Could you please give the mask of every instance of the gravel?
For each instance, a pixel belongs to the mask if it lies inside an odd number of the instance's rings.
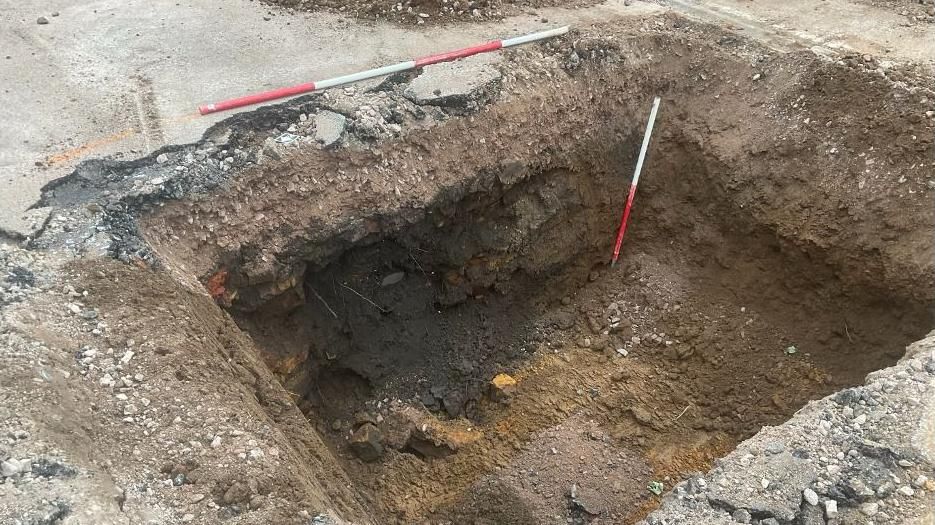
[[[689,481],[678,484],[665,498],[661,507],[646,519],[645,523],[654,524],[743,522],[746,515],[756,516],[760,523],[789,523],[818,524],[833,518],[861,524],[872,517],[873,523],[902,523],[930,516],[935,509],[931,494],[935,486],[929,478],[935,470],[935,452],[930,439],[935,400],[931,393],[935,383],[935,336],[934,332],[907,348],[907,354],[897,365],[869,374],[865,384],[809,403],[783,425],[765,428],[721,460],[704,476],[705,484]]]

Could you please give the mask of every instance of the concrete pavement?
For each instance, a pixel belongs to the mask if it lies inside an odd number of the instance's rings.
[[[0,11],[0,235],[27,237],[44,223],[44,210],[27,211],[38,199],[42,185],[71,171],[80,160],[108,155],[131,160],[166,145],[195,141],[212,124],[231,115],[227,112],[200,118],[194,109],[201,103],[299,82],[324,78],[477,42],[567,24],[580,26],[610,19],[662,11],[667,8],[654,3],[613,0],[584,9],[542,9],[498,22],[453,24],[445,27],[405,26],[357,21],[325,12],[293,14],[258,3],[244,0],[204,0],[179,4],[173,0],[23,0]],[[935,34],[930,25],[910,27],[897,14],[844,0],[825,0],[819,7],[806,0],[794,0],[779,6],[724,0],[670,0],[671,7],[699,19],[730,24],[777,48],[822,46],[827,49],[849,48],[917,61],[931,55],[927,45]],[[849,9],[848,18],[834,16],[837,9]],[[36,24],[39,16],[47,17],[49,24]]]

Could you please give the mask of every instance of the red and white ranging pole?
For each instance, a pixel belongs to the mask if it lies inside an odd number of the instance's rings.
[[[644,135],[637,162],[624,209],[620,226],[618,232],[611,262],[611,266],[615,265],[618,259],[623,239],[625,234],[641,171],[649,143],[660,102],[660,98],[657,95],[654,99],[648,123]]]
[[[395,64],[314,82],[305,83],[258,93],[199,106],[198,111],[203,115],[233,109],[283,98],[349,84],[363,80],[410,70],[442,62],[451,61],[479,54],[530,43],[559,36],[568,32],[569,26],[562,27],[508,39],[498,40],[447,52],[435,54]]]

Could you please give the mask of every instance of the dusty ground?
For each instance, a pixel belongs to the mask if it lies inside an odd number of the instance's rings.
[[[0,484],[1,515],[27,522],[136,522],[329,523],[341,518],[357,522],[628,523],[640,519],[660,503],[647,484],[670,486],[714,462],[765,425],[778,425],[809,400],[861,383],[867,373],[896,363],[904,347],[931,328],[927,305],[932,298],[932,99],[928,69],[844,51],[831,62],[807,52],[784,54],[719,29],[670,15],[576,32],[564,41],[469,65],[501,76],[467,95],[419,101],[408,77],[309,98],[233,120],[193,146],[168,148],[136,163],[93,163],[47,190],[42,204],[57,209],[31,252],[4,245],[3,332],[10,381],[4,382],[4,483]],[[932,459],[899,451],[895,488],[913,487],[910,503],[880,515],[877,500],[839,491],[852,469],[872,468],[871,453],[860,449],[812,486],[823,502],[834,499],[849,519],[919,517]],[[650,92],[661,93],[664,107],[621,267],[607,268],[607,255]],[[928,409],[899,396],[835,398],[842,415],[820,416],[850,440],[862,435],[849,422],[867,405],[887,408],[859,419],[885,422],[867,438],[894,447],[914,438],[896,430],[921,427]],[[804,481],[795,479],[791,511],[716,493],[716,514],[746,510],[762,523],[804,520],[811,507],[798,507]],[[883,392],[929,381],[924,359],[878,375]],[[335,146],[319,147],[327,111],[343,115],[347,125]],[[375,462],[373,442],[347,445],[363,428],[383,434]],[[504,371],[519,382],[506,393],[490,390],[490,379]],[[706,520],[673,506],[651,520]],[[721,465],[749,466],[752,442]],[[808,439],[807,425],[787,438]]]
[[[0,110],[5,125],[0,131],[0,233],[14,240],[32,236],[43,227],[51,209],[32,209],[44,184],[70,173],[80,161],[110,155],[128,160],[145,156],[166,145],[193,141],[224,115],[196,119],[194,109],[204,102],[312,79],[318,79],[495,38],[520,34],[552,24],[587,25],[666,8],[740,30],[746,35],[781,49],[849,49],[891,61],[913,60],[932,65],[930,24],[908,24],[897,12],[847,0],[760,2],[738,0],[670,1],[665,4],[612,0],[583,9],[546,8],[496,21],[467,24],[420,25],[418,29],[394,24],[373,24],[326,11],[293,12],[246,0],[205,1],[189,5],[172,1],[56,2],[21,1],[0,13],[0,76],[11,81],[2,88],[7,103]],[[84,28],[98,27],[97,35],[89,39]],[[35,23],[41,15],[51,22],[45,25]],[[224,27],[224,38],[218,38],[216,27]],[[299,61],[283,58],[301,56]]]

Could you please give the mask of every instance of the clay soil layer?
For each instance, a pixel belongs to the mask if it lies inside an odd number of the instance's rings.
[[[778,425],[808,401],[861,382],[867,373],[896,362],[905,346],[932,326],[925,306],[933,297],[930,187],[932,123],[918,116],[922,94],[895,87],[885,79],[804,53],[776,54],[711,29],[668,16],[651,27],[602,28],[602,41],[580,33],[566,43],[512,54],[500,98],[477,113],[365,149],[309,150],[248,170],[212,194],[170,203],[143,218],[145,237],[169,266],[195,275],[210,288],[254,344],[266,365],[319,436],[298,445],[317,458],[333,454],[355,497],[334,509],[349,518],[380,523],[632,523],[659,503],[646,485],[657,480],[667,486],[711,463],[765,425]],[[609,254],[652,95],[664,99],[620,264],[608,267]],[[365,428],[381,435],[376,459],[348,446]],[[573,42],[577,53],[591,41],[608,51],[596,59],[569,66]],[[517,382],[505,389],[490,384],[499,373]],[[315,464],[308,463],[295,476],[317,477]]]

